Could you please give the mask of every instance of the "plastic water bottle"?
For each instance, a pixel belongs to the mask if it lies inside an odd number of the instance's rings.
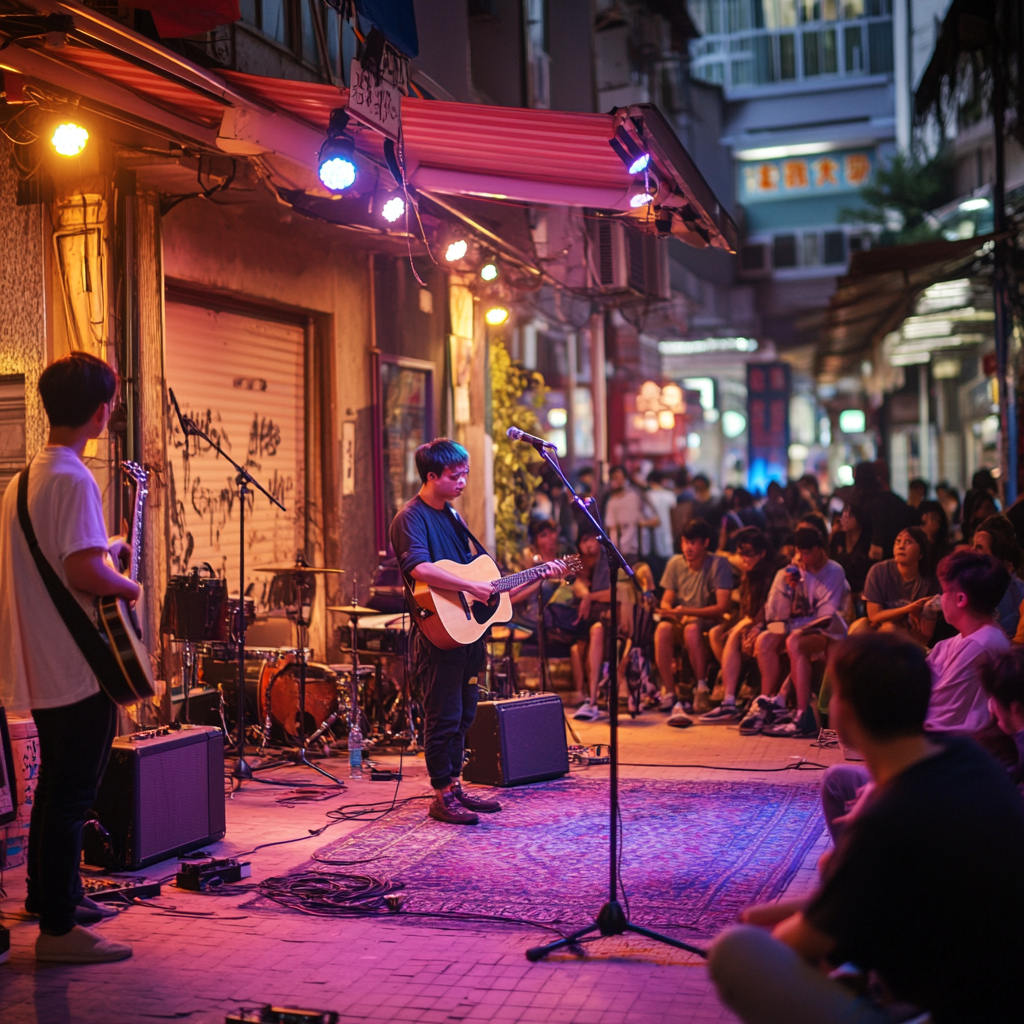
[[[357,780],[362,778],[363,737],[358,725],[354,725],[349,732],[348,743],[350,777]]]

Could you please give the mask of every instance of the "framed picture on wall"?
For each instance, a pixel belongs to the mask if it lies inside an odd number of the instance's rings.
[[[414,458],[416,448],[434,437],[433,387],[435,367],[434,362],[377,354],[374,375],[374,420],[376,513],[377,541],[378,550],[389,550],[388,532],[396,512],[418,492],[421,485]]]

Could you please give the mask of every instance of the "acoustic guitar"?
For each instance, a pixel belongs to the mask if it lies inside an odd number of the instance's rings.
[[[437,647],[446,650],[473,643],[481,637],[491,625],[509,621],[513,613],[509,591],[544,577],[548,562],[508,576],[502,576],[500,569],[489,555],[483,553],[466,565],[445,559],[432,564],[468,582],[492,582],[494,591],[489,601],[481,602],[466,592],[438,588],[417,580],[412,596],[412,614],[428,640]],[[578,573],[583,569],[579,556],[571,555],[564,558],[568,574]]]
[[[134,609],[123,599],[113,596],[105,596],[98,599],[98,618],[100,631],[105,635],[121,671],[121,678],[104,678],[103,685],[109,696],[119,705],[129,705],[155,696],[155,688],[149,652],[142,642],[142,631]],[[130,538],[129,578],[137,583],[141,553],[144,505],[148,492],[148,477],[144,469],[134,462],[122,462],[122,470],[134,481],[135,491]]]

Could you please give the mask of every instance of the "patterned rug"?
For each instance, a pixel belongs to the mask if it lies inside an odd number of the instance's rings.
[[[505,915],[569,929],[591,922],[608,894],[608,785],[606,779],[572,777],[495,792],[504,806],[501,814],[483,815],[477,827],[454,827],[426,818],[424,800],[405,804],[387,817],[317,851],[318,859],[369,863],[345,870],[364,871],[404,882],[407,910]],[[710,936],[736,920],[738,912],[748,904],[772,900],[783,891],[824,829],[817,786],[748,783],[678,782],[632,779],[620,782],[624,842],[621,873],[632,921],[654,929],[682,929],[692,936]]]

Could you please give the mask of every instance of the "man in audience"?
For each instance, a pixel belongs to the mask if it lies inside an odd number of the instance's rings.
[[[843,568],[828,557],[825,537],[814,527],[802,526],[796,532],[796,557],[794,563],[776,573],[765,607],[766,630],[757,637],[754,648],[762,678],[761,696],[755,699],[746,718],[740,724],[741,735],[752,735],[763,732],[791,738],[812,738],[817,735],[818,728],[811,703],[813,661],[824,658],[831,640],[845,635],[846,625],[841,614],[849,596],[849,587]],[[792,716],[786,710],[784,694],[780,693],[781,675],[781,655],[784,649],[789,654],[792,680],[796,693],[796,709]]]
[[[723,1000],[748,1024],[887,1024],[924,1010],[935,1024],[1009,1024],[1020,1020],[1024,999],[1024,831],[1024,803],[997,764],[968,739],[924,733],[932,677],[921,647],[890,634],[864,634],[846,639],[832,654],[834,686],[830,717],[844,742],[862,752],[873,784],[825,865],[820,888],[804,906],[784,903],[748,910],[743,919],[752,923],[727,930],[714,941],[709,954],[710,973]],[[861,995],[822,970],[848,963],[880,980],[881,1000],[871,990]],[[752,924],[773,926],[771,933]]]
[[[651,568],[655,579],[660,579],[668,560],[673,554],[672,531],[672,512],[677,503],[675,491],[666,485],[667,475],[659,470],[652,470],[647,477],[648,490],[644,496],[645,503],[648,507],[652,518],[656,517],[659,523],[649,530],[644,530],[641,542],[641,553]]]
[[[723,617],[730,607],[733,584],[732,570],[727,560],[708,551],[712,533],[710,526],[702,519],[692,519],[684,526],[681,544],[683,552],[670,560],[659,584],[664,590],[659,610],[662,618],[655,631],[655,656],[662,685],[662,710],[671,710],[668,725],[683,728],[693,725],[676,694],[674,660],[676,648],[685,647],[697,682],[693,709],[698,714],[710,711],[710,693],[707,681],[707,669],[710,652],[707,633]]]
[[[869,553],[872,562],[892,558],[894,540],[905,527],[920,524],[920,514],[890,490],[888,465],[882,459],[872,463],[859,463],[854,470],[854,497],[866,505],[872,525],[872,541]]]
[[[611,469],[609,476],[610,492],[604,510],[604,528],[627,562],[632,564],[639,559],[640,528],[660,525],[659,517],[648,514],[645,518],[642,498],[638,490],[630,484],[625,466],[616,466]]]

